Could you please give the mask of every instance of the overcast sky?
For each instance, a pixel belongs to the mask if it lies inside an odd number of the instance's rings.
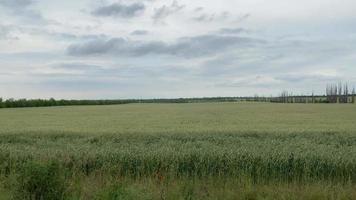
[[[205,0],[100,0],[0,0],[0,96],[7,98],[77,98],[84,99],[125,98],[153,98],[219,96],[275,95],[284,90],[290,90],[297,94],[324,93],[325,84],[346,81],[356,85],[356,0],[221,0],[217,1]]]

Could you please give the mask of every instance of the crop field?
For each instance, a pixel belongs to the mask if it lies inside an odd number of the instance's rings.
[[[0,109],[0,199],[356,199],[356,104],[284,104],[262,103],[195,103],[193,104],[133,104],[102,106],[72,106],[64,107]]]

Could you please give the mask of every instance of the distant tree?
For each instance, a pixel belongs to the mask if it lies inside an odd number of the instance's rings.
[[[342,92],[342,84],[343,83],[339,82],[337,92],[338,90],[337,103],[341,103],[343,101],[341,101],[343,93]]]
[[[254,97],[254,101],[257,102],[259,101],[259,98],[258,94],[255,94]]]
[[[281,97],[280,102],[285,103],[289,102],[288,101],[288,91],[283,91],[280,96]]]
[[[348,83],[344,83],[339,82],[338,84],[327,84],[326,89],[326,102],[331,103],[354,103],[355,101],[354,97],[355,95],[355,89],[354,87],[351,93],[349,85]]]
[[[8,99],[5,101],[5,106],[6,108],[10,108],[15,107],[15,103],[13,102],[16,101],[12,98]]]
[[[343,103],[348,103],[348,95],[349,97],[348,85],[349,84],[345,83],[344,88],[344,94]]]
[[[326,101],[329,103],[331,103],[331,99],[330,96],[331,95],[330,92],[330,86],[328,83],[326,86]]]

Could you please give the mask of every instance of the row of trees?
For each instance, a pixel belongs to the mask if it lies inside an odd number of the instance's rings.
[[[337,84],[328,84],[326,88],[326,93],[327,101],[330,103],[355,103],[355,88],[352,89],[352,92],[349,91],[349,87],[348,84],[344,84],[341,83]]]
[[[306,95],[297,95],[297,96],[292,94],[287,91],[283,91],[279,96],[275,98],[271,98],[271,102],[286,103],[355,103],[356,101],[356,94],[355,89],[354,87],[351,91],[348,84],[339,83],[337,84],[328,84],[326,87],[326,94],[324,95],[313,95],[315,94],[304,96]]]
[[[84,105],[114,105],[118,104],[141,103],[185,103],[208,102],[231,102],[238,101],[242,99],[241,97],[207,97],[203,98],[187,98],[165,99],[134,99],[112,100],[56,100],[52,98],[50,99],[10,99],[4,100],[0,97],[0,108],[8,108],[29,107],[40,107],[61,106]]]
[[[113,100],[56,100],[52,98],[50,99],[10,99],[4,100],[0,97],[0,108],[30,107],[38,107],[59,106],[82,105],[112,105],[117,104],[140,103],[186,103],[209,102],[229,102],[244,101],[265,102],[288,103],[356,103],[356,93],[354,87],[351,91],[348,84],[337,83],[339,84],[328,84],[326,87],[326,95],[315,95],[313,94],[308,96],[302,95],[294,95],[288,91],[284,91],[277,97],[261,97],[257,95],[253,97],[214,97],[192,98],[161,99],[135,99]]]
[[[288,91],[283,91],[279,97],[273,98],[272,97],[271,102],[284,103],[328,103],[328,102],[325,97],[326,96],[314,95],[314,93],[311,95],[293,95],[293,93],[289,93]]]
[[[131,103],[131,101],[127,100],[56,100],[52,98],[50,99],[20,99],[16,100],[14,99],[10,99],[4,100],[0,98],[0,108],[7,108],[28,107],[40,107],[59,106],[80,105],[105,105],[122,104]]]

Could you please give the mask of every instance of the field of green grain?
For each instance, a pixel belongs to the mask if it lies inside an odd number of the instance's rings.
[[[260,103],[196,103],[194,104],[132,104],[112,106],[86,106],[34,108],[0,109],[0,199],[201,199],[356,199],[356,105],[348,104],[282,104]]]

